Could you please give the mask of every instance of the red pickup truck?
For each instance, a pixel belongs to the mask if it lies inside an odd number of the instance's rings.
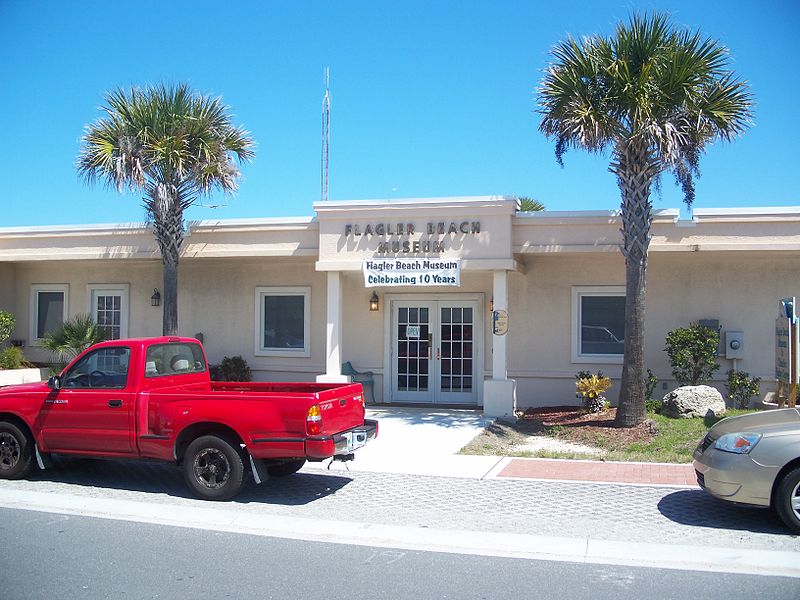
[[[37,465],[43,470],[51,453],[98,457],[159,459],[181,465],[188,488],[205,500],[227,500],[239,493],[249,472],[257,482],[294,473],[308,461],[351,460],[355,451],[377,435],[378,421],[365,420],[364,396],[360,384],[211,382],[204,349],[192,338],[162,337],[108,341],[89,347],[49,382],[0,387],[0,478],[23,478]]]

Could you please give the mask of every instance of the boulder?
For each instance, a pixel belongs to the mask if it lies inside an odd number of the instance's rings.
[[[710,413],[718,417],[726,413],[726,405],[720,392],[714,388],[706,385],[688,386],[680,387],[663,397],[661,414],[674,418],[683,418],[704,417]]]

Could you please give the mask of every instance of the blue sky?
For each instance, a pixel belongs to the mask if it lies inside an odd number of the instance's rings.
[[[797,0],[632,2],[598,0],[593,2],[453,1],[298,1],[226,2],[0,0],[0,114],[3,142],[0,146],[0,227],[141,221],[144,217],[139,194],[83,185],[73,168],[84,126],[99,117],[103,93],[117,87],[183,80],[200,92],[222,96],[237,121],[251,132],[258,145],[255,161],[242,167],[241,188],[235,197],[214,196],[189,212],[190,219],[307,216],[319,198],[321,108],[324,66],[331,69],[332,121],[330,199],[345,200],[500,194],[528,195],[542,201],[550,210],[602,210],[619,208],[619,192],[605,157],[570,151],[562,169],[555,163],[554,144],[539,133],[534,94],[552,46],[569,34],[609,33],[634,10],[659,9],[669,12],[675,22],[715,37],[730,49],[734,71],[749,82],[756,99],[755,126],[731,144],[714,144],[702,159],[695,207],[777,206],[800,205],[794,143],[800,136],[797,110],[800,87],[800,4]],[[655,208],[679,208],[683,200],[670,175],[665,177]]]

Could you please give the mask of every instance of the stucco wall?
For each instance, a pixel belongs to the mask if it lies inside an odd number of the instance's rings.
[[[774,328],[778,299],[800,293],[800,267],[796,258],[787,253],[727,253],[713,252],[690,253],[652,252],[649,257],[646,324],[645,363],[662,380],[655,394],[659,397],[675,387],[664,345],[667,332],[700,319],[711,318],[719,320],[723,330],[743,331],[744,335],[744,359],[738,361],[737,368],[763,378],[762,395],[771,389],[774,375]],[[615,385],[606,395],[615,402],[618,396],[621,364],[573,363],[571,351],[573,328],[571,313],[573,286],[600,285],[624,285],[624,263],[620,254],[561,254],[528,256],[526,261],[527,273],[510,276],[509,376],[518,380],[518,405],[522,407],[574,403],[574,374],[582,369],[601,370],[614,379]],[[719,369],[712,383],[722,391],[726,372],[733,363],[721,356]]]
[[[68,316],[90,312],[89,284],[129,284],[129,335],[134,337],[160,335],[162,329],[161,310],[150,306],[150,298],[155,287],[161,289],[161,261],[118,260],[114,261],[94,260],[89,261],[50,262],[42,261],[18,265],[16,271],[14,301],[17,312],[18,327],[17,336],[26,340],[25,355],[30,360],[38,362],[50,362],[53,358],[50,353],[32,345],[31,318],[31,287],[36,284],[68,284]]]
[[[16,309],[14,302],[15,281],[14,278],[14,265],[7,263],[0,263],[0,309],[14,313]]]
[[[210,362],[217,363],[225,356],[241,355],[250,365],[255,380],[271,381],[288,380],[310,381],[325,371],[325,357],[326,273],[315,272],[313,259],[206,259],[181,261],[179,322],[181,333],[192,335],[201,331]],[[311,286],[311,355],[307,357],[267,357],[255,356],[255,289],[260,286]]]

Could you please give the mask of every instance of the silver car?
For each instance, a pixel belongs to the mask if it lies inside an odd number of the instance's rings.
[[[693,464],[696,471],[699,485],[714,497],[731,502],[773,508],[789,528],[800,534],[800,412],[796,407],[777,410],[770,410],[723,419],[713,426],[695,451]]]

